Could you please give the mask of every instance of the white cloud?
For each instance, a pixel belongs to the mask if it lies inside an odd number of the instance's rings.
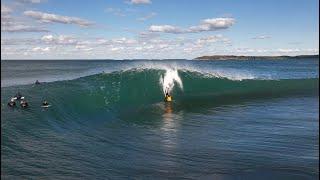
[[[4,32],[48,32],[48,30],[44,28],[39,26],[29,25],[25,22],[17,18],[12,16],[11,14],[13,11],[11,8],[5,5],[1,5],[1,31]]]
[[[115,8],[109,7],[105,9],[105,12],[113,14],[113,15],[123,17],[131,15],[136,15],[134,14],[138,11],[135,9],[129,8],[125,8],[119,9],[121,8]]]
[[[86,45],[76,45],[75,48],[81,51],[92,51],[93,49],[93,48],[85,46]]]
[[[96,42],[99,44],[105,44],[110,41],[107,40],[102,38],[100,40],[99,38]]]
[[[12,12],[12,9],[5,5],[1,5],[1,16],[4,15],[6,15]]]
[[[122,16],[123,17],[127,15],[123,12],[125,11],[121,11],[123,10],[116,8],[112,8],[110,7],[105,10],[105,11],[109,13],[113,13],[111,14],[118,16]]]
[[[20,24],[11,23],[9,24],[5,24],[1,23],[1,31],[8,32],[49,32],[48,30],[40,27],[36,27]]]
[[[31,50],[34,52],[49,52],[50,51],[50,47],[42,47],[44,48],[40,47],[35,47]]]
[[[255,49],[249,48],[236,48],[234,51],[234,52],[239,53],[251,53],[257,51]]]
[[[109,50],[114,51],[119,51],[125,49],[122,47],[113,47]]]
[[[151,4],[151,0],[131,0],[130,3],[133,4]]]
[[[138,35],[138,39],[141,40],[153,39],[159,37],[160,36],[159,33],[151,32],[140,32]]]
[[[41,3],[43,1],[39,0],[26,0],[32,3]]]
[[[25,3],[38,4],[44,2],[44,0],[18,0],[18,2]]]
[[[219,34],[220,35],[214,35],[198,39],[197,42],[199,44],[215,43],[217,42],[230,43],[230,40]]]
[[[53,41],[54,38],[53,35],[45,35],[40,39],[46,42],[50,42]]]
[[[270,50],[264,49],[257,49],[256,52],[259,53],[265,53],[269,51]]]
[[[93,25],[93,23],[89,21],[75,17],[62,16],[60,15],[46,13],[38,11],[25,11],[24,14],[25,15],[40,21],[40,22],[47,23],[56,23],[71,24],[75,24],[83,27],[87,27]]]
[[[178,33],[194,33],[206,31],[213,31],[222,29],[226,29],[230,27],[235,23],[235,19],[231,18],[214,18],[210,19],[206,19],[201,22],[200,25],[194,26],[192,26],[186,29],[184,29],[177,27],[169,25],[153,25],[149,27],[149,31],[154,32],[173,33],[177,34]]]
[[[157,15],[158,14],[153,12],[143,17],[138,18],[137,20],[141,21],[145,21]]]
[[[7,38],[1,40],[1,44],[6,45],[3,52],[4,58],[20,57],[25,58],[22,53],[28,53],[28,58],[37,57],[35,58],[43,57],[52,58],[56,57],[63,58],[113,58],[117,59],[144,58],[173,58],[177,57],[184,58],[193,58],[198,56],[214,54],[254,55],[289,55],[310,54],[314,54],[319,51],[316,49],[297,49],[293,48],[291,49],[287,47],[271,49],[244,47],[227,46],[232,41],[227,37],[220,34],[198,37],[191,37],[184,34],[171,38],[162,37],[160,36],[153,37],[150,35],[156,33],[148,31],[140,33],[153,38],[140,38],[138,35],[136,38],[124,37],[115,38],[107,39],[109,38],[84,37],[80,36],[47,34],[37,38],[33,37],[27,38],[16,37],[13,39]],[[22,51],[23,48],[28,50]]]
[[[7,46],[18,45],[36,45],[40,43],[41,43],[41,41],[37,39],[31,38],[7,38],[3,37],[5,38],[1,39],[1,45]]]
[[[109,44],[115,44],[128,45],[132,45],[137,43],[138,42],[134,39],[130,39],[123,37],[124,38],[120,38],[112,39],[113,40],[109,41]]]
[[[149,31],[153,32],[157,32],[172,33],[182,33],[183,31],[179,28],[174,26],[168,25],[152,25],[149,27]]]
[[[87,47],[84,45],[76,45],[76,47],[74,48],[79,49],[83,49]]]
[[[284,49],[280,48],[279,50],[278,48],[278,52],[283,53],[291,53],[300,52],[300,49]]]
[[[319,50],[315,49],[300,49],[296,48],[292,49],[288,48],[268,49],[259,49],[244,47],[237,47],[239,48],[229,49],[227,52],[228,54],[233,53],[235,53],[239,55],[254,55],[252,56],[259,55],[263,55],[267,56],[269,55],[273,56],[286,55],[293,56],[297,55],[312,54],[317,54]]]
[[[267,39],[271,38],[271,36],[265,35],[261,35],[259,36],[254,37],[251,39]]]
[[[42,36],[41,40],[46,43],[48,44],[63,45],[73,45],[79,42],[74,38],[69,36],[61,35],[57,36],[49,35],[45,35],[43,36]]]
[[[4,54],[5,56],[16,55],[21,55],[21,52],[24,52],[29,50],[25,48],[13,48],[9,47],[11,48],[5,47],[1,47],[1,58]]]
[[[317,49],[305,49],[306,52],[314,53],[315,54],[319,54],[319,48]]]
[[[235,19],[231,18],[213,18],[211,19],[206,19],[202,21],[200,25],[196,26],[193,26],[188,29],[187,32],[197,32],[208,31],[212,31],[222,29],[226,29],[230,27],[235,23]]]

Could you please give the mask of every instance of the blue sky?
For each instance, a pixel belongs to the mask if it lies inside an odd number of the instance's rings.
[[[97,0],[2,0],[1,5],[1,59],[135,59],[147,59],[185,58],[190,59],[204,55],[285,55],[318,54],[319,44],[319,2],[315,0],[267,0],[263,1],[243,0],[234,1],[228,0],[113,0],[106,1]]]

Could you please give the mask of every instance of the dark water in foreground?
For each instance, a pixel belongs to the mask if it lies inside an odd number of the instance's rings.
[[[318,179],[319,175],[319,78],[318,59],[300,60],[262,61],[73,61],[2,61],[1,102],[1,177],[5,179],[123,179],[273,179]],[[6,107],[7,102],[19,90],[31,106],[27,109]],[[163,103],[163,92],[169,86],[175,102]],[[40,108],[41,102],[46,98],[52,106],[47,109]],[[32,84],[37,79],[44,83],[36,86]]]

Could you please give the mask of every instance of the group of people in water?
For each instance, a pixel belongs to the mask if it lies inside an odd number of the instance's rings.
[[[20,93],[19,91],[14,97],[12,97],[8,103],[8,106],[13,107],[17,106],[16,105],[16,100],[20,100],[20,105],[23,109],[24,108],[28,107],[28,103],[25,99]]]
[[[8,106],[11,107],[16,107],[16,100],[18,100],[19,101],[20,99],[20,106],[23,108],[27,108],[29,105],[27,101],[26,102],[25,97],[22,96],[20,92],[19,92],[13,97],[12,97],[8,103]],[[42,104],[43,107],[45,107],[49,106],[49,104],[45,99]],[[34,83],[37,85],[41,83],[38,80]]]
[[[27,108],[29,105],[27,101],[25,99],[20,93],[19,91],[14,97],[12,97],[8,103],[8,106],[11,107],[16,107],[16,100],[20,100],[20,106],[23,108]],[[42,103],[42,106],[45,107],[49,105],[49,104],[45,99]]]
[[[16,105],[16,100],[20,100],[20,105],[23,109],[24,108],[28,107],[28,103],[25,99],[20,93],[19,91],[15,96],[11,98],[12,99],[8,102],[8,106],[13,107],[17,106]],[[165,93],[165,96],[164,101],[166,102],[170,102],[172,101],[172,97],[169,93],[168,88]],[[42,107],[48,107],[49,105],[49,104],[45,99],[42,104]],[[41,83],[38,80],[34,83],[37,85]]]

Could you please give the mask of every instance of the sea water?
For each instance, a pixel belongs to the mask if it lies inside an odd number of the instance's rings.
[[[138,179],[177,179],[181,178],[202,179],[319,179],[319,68],[319,59],[305,59],[291,60],[251,60],[245,61],[237,60],[215,61],[183,60],[130,60],[118,61],[114,60],[44,61],[1,61],[1,177],[5,179]],[[21,93],[29,103],[29,108],[23,109],[19,106],[10,109],[6,104],[17,92]],[[164,94],[167,90],[173,97],[173,103],[163,103]],[[45,109],[41,107],[42,100],[46,100],[52,105]],[[40,85],[34,85],[35,80],[40,80]]]

